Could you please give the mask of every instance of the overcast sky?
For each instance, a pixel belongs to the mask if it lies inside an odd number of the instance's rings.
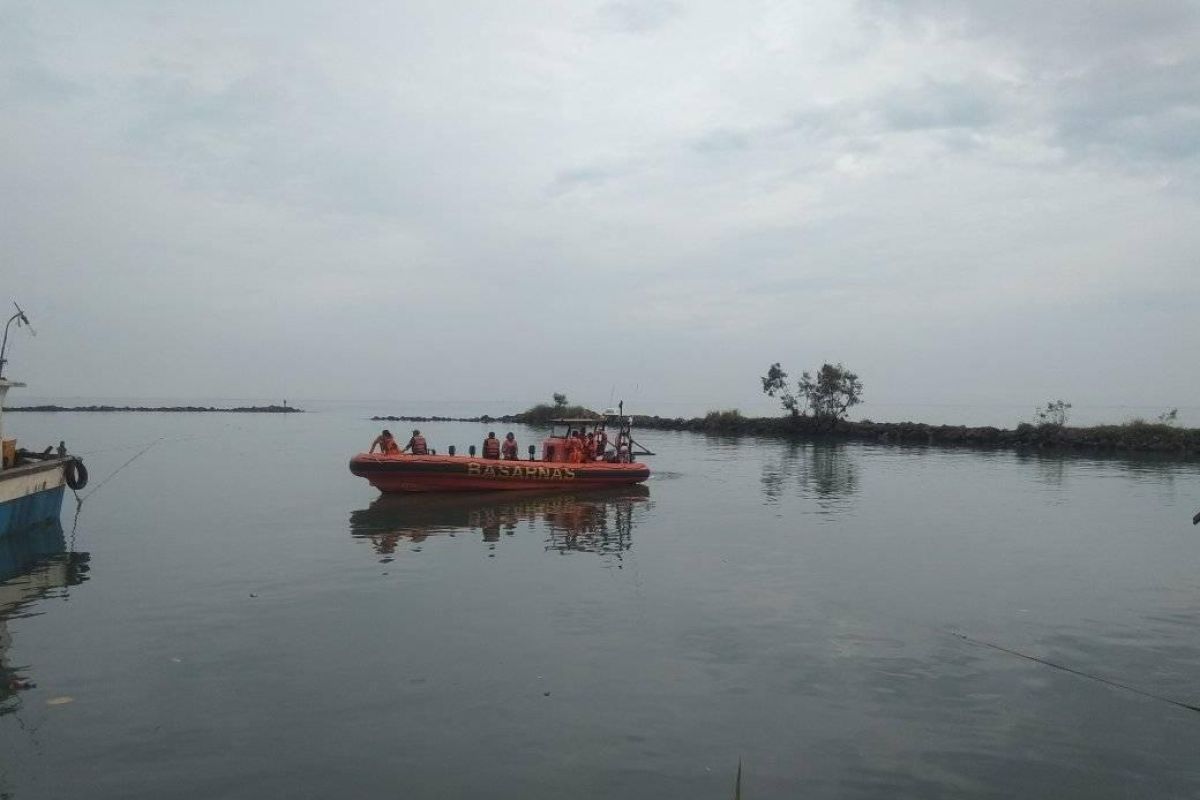
[[[465,398],[519,402],[558,391],[599,406],[615,391],[647,411],[734,406],[765,412],[758,378],[774,360],[794,373],[841,360],[861,374],[871,404],[1040,403],[1200,405],[1200,3],[1168,0],[931,0],[428,2],[6,2],[0,3],[0,301],[19,300],[33,318],[39,337],[15,336],[9,375],[30,381],[39,396],[309,397],[379,399],[392,411],[414,400]]]

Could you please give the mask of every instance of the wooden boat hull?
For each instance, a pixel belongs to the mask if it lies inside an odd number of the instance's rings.
[[[69,459],[53,457],[5,469],[0,474],[0,538],[16,534],[27,527],[58,520],[65,488],[64,468]]]
[[[600,488],[631,485],[643,482],[649,477],[649,468],[643,463],[579,463],[532,461],[507,461],[458,456],[440,456],[384,455],[359,453],[350,460],[350,472],[364,478],[383,493],[467,491],[550,491]]]

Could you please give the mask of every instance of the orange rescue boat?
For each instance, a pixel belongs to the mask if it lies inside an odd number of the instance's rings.
[[[631,434],[632,417],[607,411],[603,417],[556,419],[550,435],[542,442],[542,459],[535,459],[532,445],[529,460],[480,458],[472,455],[455,455],[453,447],[449,455],[370,454],[360,453],[352,458],[349,465],[351,473],[364,478],[383,493],[452,491],[593,489],[638,484],[649,478],[650,470],[646,464],[633,460],[635,455],[652,455],[633,440]],[[605,444],[592,460],[579,458],[571,444],[573,435],[589,433]],[[609,440],[609,426],[615,428],[616,438]]]

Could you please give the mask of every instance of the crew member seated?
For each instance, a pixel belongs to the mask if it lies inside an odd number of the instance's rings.
[[[384,429],[380,435],[376,437],[372,443],[368,453],[373,453],[377,446],[383,455],[397,455],[401,452],[399,447],[393,436],[389,430]]]
[[[596,441],[593,433],[589,431],[584,442],[583,448],[584,462],[591,462],[595,460],[596,454]]]
[[[415,455],[428,455],[428,449],[426,441],[419,430],[415,429],[412,432],[412,436],[409,441],[403,449],[403,451],[408,451]]]
[[[505,439],[502,444],[502,456],[504,460],[518,460],[518,444],[513,433],[508,431]]]
[[[482,457],[485,459],[500,459],[501,452],[500,443],[494,432],[489,432],[488,436],[484,441],[482,447]]]

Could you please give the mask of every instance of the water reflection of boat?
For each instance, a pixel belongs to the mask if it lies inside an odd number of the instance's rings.
[[[9,700],[27,683],[27,678],[17,674],[17,669],[8,664],[7,651],[11,643],[7,622],[24,614],[29,606],[38,600],[51,595],[55,590],[81,583],[87,579],[89,554],[68,552],[61,523],[56,518],[48,523],[23,529],[0,538],[0,716],[11,711]]]
[[[521,524],[543,527],[546,548],[563,552],[576,551],[619,553],[630,548],[635,515],[649,497],[649,490],[642,485],[576,493],[481,493],[382,495],[368,507],[351,513],[350,526],[352,535],[370,540],[375,550],[382,555],[393,554],[401,541],[421,542],[431,535],[479,531],[486,542],[498,541],[502,535],[513,535]]]

